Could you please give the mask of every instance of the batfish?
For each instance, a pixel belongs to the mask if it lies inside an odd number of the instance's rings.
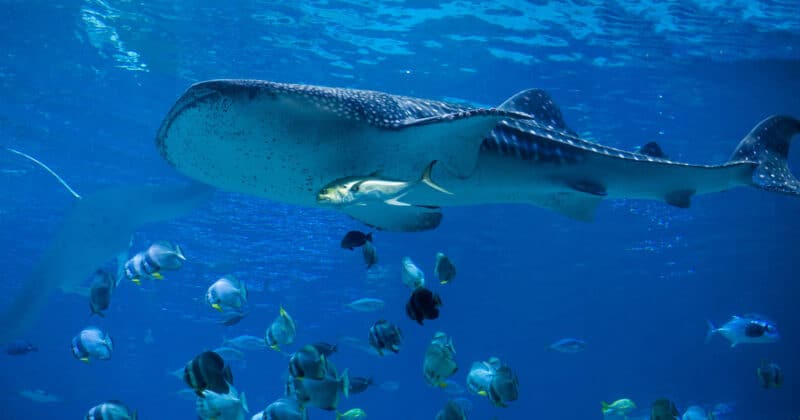
[[[402,200],[411,206],[398,207],[379,203],[338,209],[379,230],[416,231],[436,228],[441,220],[441,207],[493,203],[527,203],[548,208],[577,220],[592,221],[597,206],[605,198],[656,199],[681,208],[689,207],[692,196],[748,186],[794,195],[800,194],[800,183],[789,171],[787,160],[791,138],[800,132],[800,120],[786,116],[771,116],[760,123],[741,141],[728,162],[718,165],[697,165],[668,160],[664,154],[647,152],[655,146],[632,153],[579,138],[566,124],[559,109],[544,90],[529,89],[516,94],[496,108],[476,109],[461,105],[371,91],[247,80],[210,80],[192,85],[168,112],[155,138],[161,156],[181,173],[219,188],[317,208],[316,195],[325,185],[340,178],[369,176],[387,179],[414,181],[429,163],[438,160],[432,178],[452,195],[422,187],[412,189]]]

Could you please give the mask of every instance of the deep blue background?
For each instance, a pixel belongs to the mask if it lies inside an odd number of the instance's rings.
[[[359,254],[338,249],[341,234],[360,225],[342,215],[222,192],[188,218],[142,228],[135,236],[134,251],[163,238],[181,243],[190,261],[158,284],[121,285],[106,319],[89,319],[85,297],[57,294],[26,338],[40,345],[40,352],[16,358],[0,354],[0,418],[80,418],[90,407],[106,399],[120,399],[139,410],[141,418],[194,419],[193,403],[175,394],[184,384],[167,374],[203,350],[219,346],[223,336],[262,335],[281,303],[298,321],[298,343],[366,337],[368,327],[379,317],[399,323],[407,338],[400,355],[377,358],[342,344],[333,360],[340,369],[401,384],[396,392],[375,388],[341,403],[341,408],[362,407],[372,419],[433,418],[449,396],[424,384],[421,370],[424,350],[436,330],[453,336],[460,368],[454,379],[463,385],[470,363],[496,355],[519,372],[521,398],[506,409],[493,408],[485,399],[473,396],[472,419],[599,418],[600,401],[628,397],[644,408],[661,395],[673,398],[680,406],[731,403],[736,419],[786,419],[798,416],[799,293],[797,284],[800,200],[744,188],[694,199],[692,209],[678,210],[661,203],[619,200],[601,204],[595,223],[579,223],[530,205],[446,208],[444,224],[436,231],[418,234],[376,233],[380,265],[365,274]],[[425,2],[388,3],[380,9],[341,2],[301,2],[289,7],[254,1],[225,7],[214,1],[166,2],[12,2],[0,2],[0,144],[24,150],[47,162],[83,194],[108,186],[174,182],[181,178],[158,157],[152,138],[165,112],[190,83],[203,79],[244,77],[382,90],[392,93],[493,105],[528,86],[549,89],[573,129],[597,141],[628,149],[656,139],[671,157],[698,163],[724,162],[740,139],[761,119],[778,112],[800,117],[800,26],[789,2],[752,3],[761,15],[746,7],[687,2],[639,8],[628,2],[602,2],[595,8],[575,2],[561,6],[508,3],[485,12],[479,3],[461,2],[430,9]],[[4,287],[0,303],[10,301],[70,206],[71,198],[44,171],[5,151],[0,156],[0,266]],[[405,318],[403,307],[408,293],[399,278],[400,258],[410,255],[433,281],[434,253],[445,251],[457,264],[459,275],[451,286],[433,285],[445,300],[441,318],[420,327]],[[287,359],[276,352],[248,353],[246,365],[234,365],[235,385],[247,394],[252,414],[282,394]],[[704,345],[705,318],[721,324],[733,314],[764,313],[777,322],[783,336],[780,344],[731,348],[719,337]],[[221,328],[201,299],[210,282],[231,271],[250,285],[252,315],[233,328]],[[85,365],[71,358],[70,338],[91,323],[109,330],[117,346],[112,360]],[[763,357],[781,364],[787,377],[784,389],[763,391],[754,372]],[[546,353],[547,344],[566,336],[583,337],[590,345],[582,355]],[[383,297],[388,307],[378,314],[353,313],[342,305],[362,295]],[[43,389],[64,399],[60,404],[36,404],[17,395],[22,389]],[[527,55],[520,63],[490,54],[493,47]],[[515,44],[504,38],[533,39],[547,36],[551,45]],[[311,409],[311,419],[334,418],[333,414]],[[790,164],[800,169],[800,152],[792,150]],[[144,342],[149,329],[154,342]]]

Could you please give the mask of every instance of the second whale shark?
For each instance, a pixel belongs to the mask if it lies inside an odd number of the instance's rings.
[[[800,121],[790,116],[772,116],[759,123],[738,145],[727,163],[716,165],[696,165],[670,160],[650,147],[634,152],[617,149],[579,138],[566,124],[559,109],[546,92],[535,88],[519,92],[497,107],[485,109],[374,91],[279,83],[257,80],[212,80],[192,85],[177,101],[163,121],[155,141],[162,156],[179,171],[199,181],[224,189],[306,206],[327,207],[316,199],[320,190],[337,181],[361,178],[413,181],[435,162],[439,162],[428,175],[450,195],[421,183],[405,193],[400,206],[396,200],[335,208],[375,228],[398,231],[417,231],[435,228],[441,222],[441,207],[495,203],[528,203],[547,208],[578,220],[591,220],[599,203],[606,198],[656,199],[681,208],[689,207],[693,196],[745,186],[800,196],[800,183],[789,170],[787,161],[791,139],[800,132]]]

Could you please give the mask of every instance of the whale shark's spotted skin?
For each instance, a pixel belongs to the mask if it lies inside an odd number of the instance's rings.
[[[449,196],[421,187],[412,189],[404,199],[409,208],[391,206],[345,209],[348,214],[379,228],[395,230],[433,229],[441,218],[438,207],[490,203],[532,203],[578,219],[589,221],[602,198],[629,198],[662,200],[674,206],[689,207],[692,196],[748,185],[798,196],[800,186],[787,167],[789,141],[800,131],[800,121],[790,117],[770,117],[754,128],[740,144],[729,162],[719,165],[697,165],[610,147],[582,139],[566,125],[560,111],[546,92],[534,88],[520,92],[496,108],[474,109],[467,106],[371,91],[291,84],[254,80],[216,80],[195,84],[177,101],[162,123],[155,141],[163,157],[178,170],[195,179],[222,188],[301,205],[317,206],[316,193],[324,186],[343,178],[372,176],[403,181],[415,180],[432,161],[439,161],[432,175],[438,184],[455,194]]]

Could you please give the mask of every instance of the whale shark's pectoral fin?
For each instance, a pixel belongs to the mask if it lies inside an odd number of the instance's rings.
[[[581,192],[561,192],[533,198],[530,203],[543,207],[548,208],[574,220],[589,222],[594,220],[596,209],[604,197],[600,195],[588,194]]]
[[[462,179],[468,178],[476,168],[482,141],[503,118],[515,114],[492,109],[477,109],[466,111],[412,120],[395,129],[403,135],[399,142],[401,148],[415,148],[414,153],[423,156],[427,156],[426,160],[438,160],[452,175]]]
[[[443,216],[439,207],[422,206],[412,205],[400,206],[381,203],[371,203],[366,205],[344,207],[346,208],[340,209],[351,217],[379,230],[406,232],[415,232],[435,229],[441,222]]]
[[[691,204],[691,197],[695,194],[695,190],[677,190],[671,192],[667,194],[665,198],[665,202],[670,205],[680,208],[689,208]]]

